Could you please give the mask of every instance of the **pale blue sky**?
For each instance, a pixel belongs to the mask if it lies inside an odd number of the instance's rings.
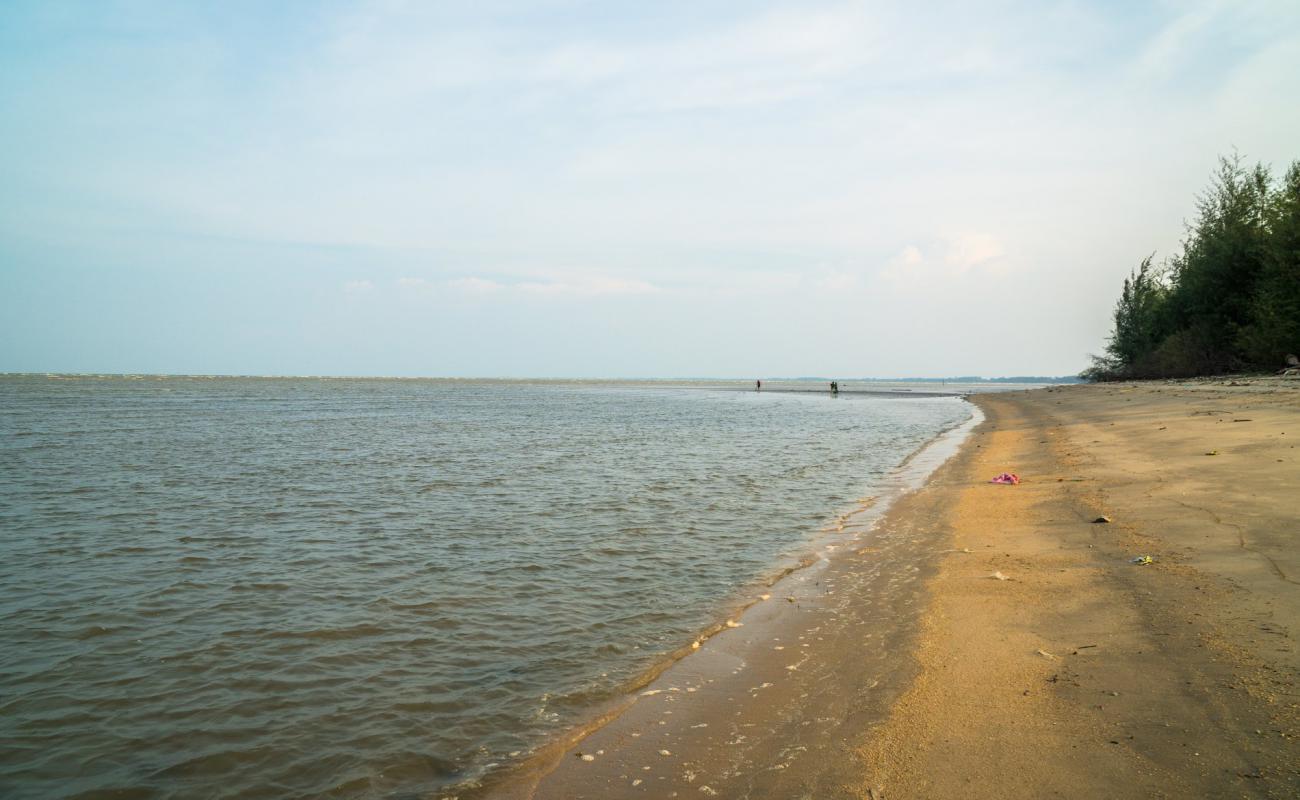
[[[519,376],[685,376],[1066,374],[1100,348],[1121,278],[1147,253],[1169,254],[1219,154],[1234,149],[1280,168],[1300,155],[1300,5],[1287,2],[1052,3],[348,2],[291,3],[15,2],[0,3],[0,371]]]

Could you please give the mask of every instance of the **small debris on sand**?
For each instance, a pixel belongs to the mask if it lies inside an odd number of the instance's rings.
[[[1102,515],[1093,520],[1093,524],[1107,524],[1112,522],[1112,518]]]
[[[999,581],[1005,581],[1010,580],[1010,577],[1004,574],[999,571],[995,571],[992,575],[988,576]]]

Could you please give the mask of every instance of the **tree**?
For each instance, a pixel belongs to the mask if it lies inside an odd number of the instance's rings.
[[[1242,331],[1238,343],[1249,360],[1264,366],[1280,366],[1287,355],[1300,353],[1300,160],[1292,164],[1277,191],[1273,193],[1268,211],[1268,244],[1252,310],[1252,323]]]
[[[1181,254],[1173,260],[1172,286],[1169,301],[1173,331],[1188,331],[1184,339],[1196,342],[1197,352],[1166,354],[1176,361],[1182,359],[1194,372],[1221,371],[1243,365],[1236,345],[1241,331],[1251,323],[1257,282],[1264,263],[1267,248],[1268,212],[1271,178],[1263,164],[1247,170],[1238,154],[1229,158],[1221,156],[1219,168],[1209,189],[1197,199],[1198,217],[1190,227]]]
[[[1129,371],[1152,353],[1166,334],[1164,319],[1167,289],[1159,273],[1151,267],[1153,255],[1145,258],[1124,282],[1122,292],[1114,312],[1114,330],[1106,346],[1106,352],[1121,371]]]
[[[1095,356],[1083,376],[1093,380],[1152,377],[1187,377],[1247,368],[1277,369],[1289,353],[1300,353],[1300,161],[1294,162],[1279,183],[1262,164],[1248,169],[1236,154],[1222,158],[1209,188],[1197,198],[1197,213],[1178,252],[1164,270],[1153,268],[1149,256],[1126,279],[1114,312],[1114,327],[1103,356]]]

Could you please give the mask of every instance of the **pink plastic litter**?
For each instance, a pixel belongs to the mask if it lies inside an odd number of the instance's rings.
[[[1017,474],[1004,472],[993,479],[989,482],[996,484],[1000,484],[1017,485],[1021,481]]]

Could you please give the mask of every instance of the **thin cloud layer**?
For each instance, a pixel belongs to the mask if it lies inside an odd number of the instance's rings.
[[[265,318],[247,330],[313,329],[323,333],[273,362],[303,358],[318,372],[502,374],[534,366],[525,353],[564,354],[574,331],[618,330],[629,360],[574,351],[571,364],[547,363],[545,374],[889,373],[1070,372],[1100,343],[1120,278],[1151,249],[1169,253],[1217,154],[1233,149],[1279,166],[1300,154],[1300,13],[1288,2],[1123,5],[1011,2],[998,5],[883,3],[428,4],[379,0],[284,9],[254,6],[241,15],[146,1],[73,8],[15,1],[0,9],[0,97],[13,124],[0,127],[1,287],[11,300],[4,368],[55,369],[85,357],[30,310],[45,303],[75,331],[83,317],[118,337],[105,353],[141,353],[126,369],[191,370],[93,302],[99,276],[111,276],[124,320],[163,302],[189,304],[182,319],[212,326],[184,352],[207,352],[211,370],[258,371],[242,360],[264,349],[220,350],[223,301]],[[480,323],[485,314],[500,322],[465,349],[429,357],[406,343],[454,339],[443,326]],[[984,351],[969,332],[1023,332],[1046,318],[1052,327],[1011,354]],[[339,353],[382,353],[390,364],[328,363]],[[902,330],[904,342],[882,349],[882,332]],[[366,347],[341,347],[331,336],[367,339]]]
[[[604,295],[636,295],[658,292],[659,288],[645,281],[594,275],[579,275],[569,279],[547,280],[528,280],[509,282],[473,277],[462,277],[449,280],[445,283],[450,289],[476,294],[512,293],[543,297],[596,297]]]

